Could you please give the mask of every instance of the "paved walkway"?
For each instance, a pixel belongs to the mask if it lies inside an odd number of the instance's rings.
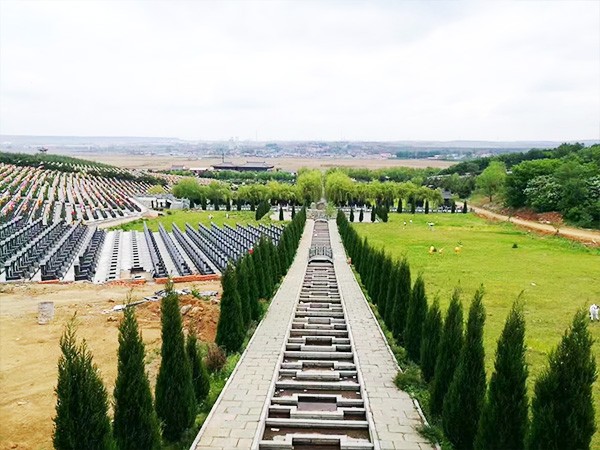
[[[198,450],[229,450],[240,449],[249,450],[260,425],[260,419],[281,354],[284,343],[303,280],[308,260],[308,251],[310,247],[314,222],[307,220],[295,260],[274,298],[265,317],[257,329],[243,356],[206,420],[191,448]]]
[[[377,322],[347,261],[345,251],[335,221],[331,220],[329,224],[330,236],[336,274],[340,291],[344,304],[357,358],[359,363],[369,408],[375,425],[375,438],[379,440],[380,450],[409,449],[430,449],[435,448],[417,432],[416,428],[423,424],[423,419],[409,395],[397,389],[393,381],[399,369],[395,359]]]

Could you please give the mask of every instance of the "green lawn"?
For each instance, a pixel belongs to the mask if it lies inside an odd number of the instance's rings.
[[[588,309],[590,304],[600,302],[600,249],[589,249],[580,244],[556,237],[541,236],[523,231],[508,223],[493,223],[469,214],[440,214],[416,215],[391,213],[389,223],[362,223],[354,225],[361,235],[367,235],[370,243],[378,247],[383,247],[395,257],[406,255],[411,265],[413,280],[420,271],[424,276],[429,300],[438,295],[444,311],[455,286],[461,286],[465,312],[476,289],[482,283],[485,288],[484,300],[487,314],[485,332],[486,363],[489,374],[493,366],[496,343],[513,300],[523,291],[527,324],[526,335],[530,368],[529,388],[546,363],[547,352],[557,344],[578,308]],[[600,367],[600,323],[596,322],[589,327],[596,341],[593,350]],[[600,418],[600,381],[594,387],[596,418]],[[600,433],[595,434],[592,447],[600,450]],[[440,253],[429,254],[430,245],[444,250]],[[436,223],[431,231],[427,225],[429,221]],[[456,254],[454,248],[461,245],[461,252]]]
[[[128,231],[143,231],[143,223],[146,222],[150,230],[157,231],[159,223],[163,224],[167,231],[171,231],[173,222],[183,231],[187,223],[196,228],[199,222],[209,227],[212,221],[220,227],[225,223],[233,227],[238,223],[244,225],[249,223],[256,224],[255,213],[250,211],[209,211],[195,210],[191,211],[187,210],[174,210],[169,214],[165,213],[165,215],[154,219],[138,220],[124,224],[113,228]],[[264,223],[270,223],[269,213],[259,222]],[[210,214],[213,218],[209,219]],[[279,224],[279,221],[274,222]]]

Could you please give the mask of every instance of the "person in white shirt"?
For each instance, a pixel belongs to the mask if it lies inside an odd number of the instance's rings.
[[[591,322],[592,321],[600,321],[599,316],[600,307],[598,305],[594,304],[592,304],[589,309]]]

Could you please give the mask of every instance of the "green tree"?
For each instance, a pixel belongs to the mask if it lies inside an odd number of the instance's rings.
[[[186,343],[186,351],[192,371],[192,381],[194,388],[195,397],[197,405],[200,405],[206,398],[210,390],[210,378],[206,367],[198,351],[197,337],[194,331],[190,330]]]
[[[413,287],[408,306],[406,325],[404,331],[404,345],[410,358],[415,362],[419,362],[421,351],[421,344],[423,327],[427,314],[427,300],[425,290],[424,281],[421,275],[419,275]]]
[[[442,317],[437,297],[429,308],[423,326],[422,339],[421,343],[420,364],[423,378],[426,382],[430,382],[433,378],[435,371],[435,366],[438,354],[439,343],[442,335]]]
[[[299,194],[300,197],[305,204],[309,204],[312,202],[316,202],[320,200],[322,195],[322,175],[320,171],[315,169],[316,170],[304,170],[300,172],[296,183]]]
[[[238,294],[240,299],[240,303],[242,314],[244,329],[248,329],[252,317],[249,280],[249,276],[247,272],[247,266],[240,260],[235,267]]]
[[[463,344],[463,313],[459,290],[455,289],[448,308],[440,341],[433,379],[430,389],[430,408],[432,414],[438,416],[442,413],[444,397],[445,397],[457,366],[460,352]]]
[[[443,403],[443,410],[442,421],[444,432],[456,450],[469,450],[473,449],[485,394],[486,382],[484,359],[483,330],[485,319],[485,310],[482,302],[483,288],[479,288],[476,292],[470,306],[466,329],[465,338],[458,365],[454,374]]]
[[[487,396],[481,415],[475,448],[482,450],[524,450],[528,419],[527,378],[528,374],[527,365],[525,360],[526,348],[524,340],[525,336],[525,322],[522,303],[517,299],[509,314],[498,342],[494,370],[490,382]]]
[[[347,174],[340,170],[333,170],[326,175],[325,184],[325,191],[326,197],[329,201],[338,206],[343,206],[354,196],[355,184]]]
[[[506,167],[504,163],[499,161],[493,161],[488,166],[476,179],[476,185],[485,195],[489,197],[489,201],[493,202],[493,196],[500,192],[504,188],[504,184],[506,179]]]
[[[399,271],[400,263],[389,261],[392,265],[390,271],[390,275],[388,284],[386,300],[382,304],[378,305],[378,308],[381,316],[389,329],[393,332],[392,323],[393,313],[395,306],[396,292],[400,275]]]
[[[361,222],[362,223],[364,219],[364,212],[362,208],[361,207],[359,214],[359,222]]]
[[[53,445],[56,450],[77,450],[81,449],[100,450],[110,450],[115,449],[108,414],[108,397],[97,368],[88,349],[85,340],[77,346],[75,328],[75,317],[68,323],[60,341],[60,346],[62,354],[58,362],[58,378],[55,392],[57,397],[56,414],[54,418]]]
[[[173,288],[172,283],[168,283],[166,293],[161,302],[161,320],[162,330],[161,363],[157,379],[155,391],[156,412],[163,425],[163,438],[172,442],[180,439],[184,431],[192,425],[195,415],[196,408],[194,390],[192,382],[192,374],[189,361],[185,352],[183,329],[178,297]]]
[[[407,319],[407,312],[411,294],[411,281],[410,266],[406,258],[403,258],[400,263],[397,281],[396,296],[392,313],[391,322],[391,327],[396,340],[403,341],[403,335]]]
[[[220,305],[220,313],[215,341],[218,345],[223,347],[226,351],[231,353],[236,352],[241,348],[245,335],[240,298],[237,289],[237,281],[235,271],[231,263],[223,273],[222,280],[223,290]]]
[[[242,259],[242,264],[245,265],[245,269],[248,283],[249,303],[251,315],[251,320],[258,320],[260,315],[260,307],[259,300],[260,296],[259,292],[259,288],[257,284],[257,275],[254,264],[254,259],[251,255],[247,255]]]
[[[592,391],[592,386],[597,377],[595,360],[592,351],[593,339],[588,329],[588,320],[585,311],[577,311],[571,325],[564,335],[557,348],[550,353],[548,366],[538,378],[535,384],[532,409],[531,429],[527,445],[530,450],[570,450],[590,448],[591,439],[596,429],[595,415]]]
[[[160,433],[160,426],[153,405],[151,390],[144,363],[145,353],[145,347],[138,326],[133,307],[129,307],[124,310],[124,315],[119,327],[118,369],[114,392],[114,414],[113,433],[118,449],[123,450],[140,450],[151,449],[156,450],[161,448]]]

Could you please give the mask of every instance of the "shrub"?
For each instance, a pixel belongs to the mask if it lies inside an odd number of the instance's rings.
[[[214,373],[222,370],[225,365],[227,361],[227,357],[225,352],[222,348],[215,344],[210,344],[207,348],[206,363],[206,367],[209,372]]]

